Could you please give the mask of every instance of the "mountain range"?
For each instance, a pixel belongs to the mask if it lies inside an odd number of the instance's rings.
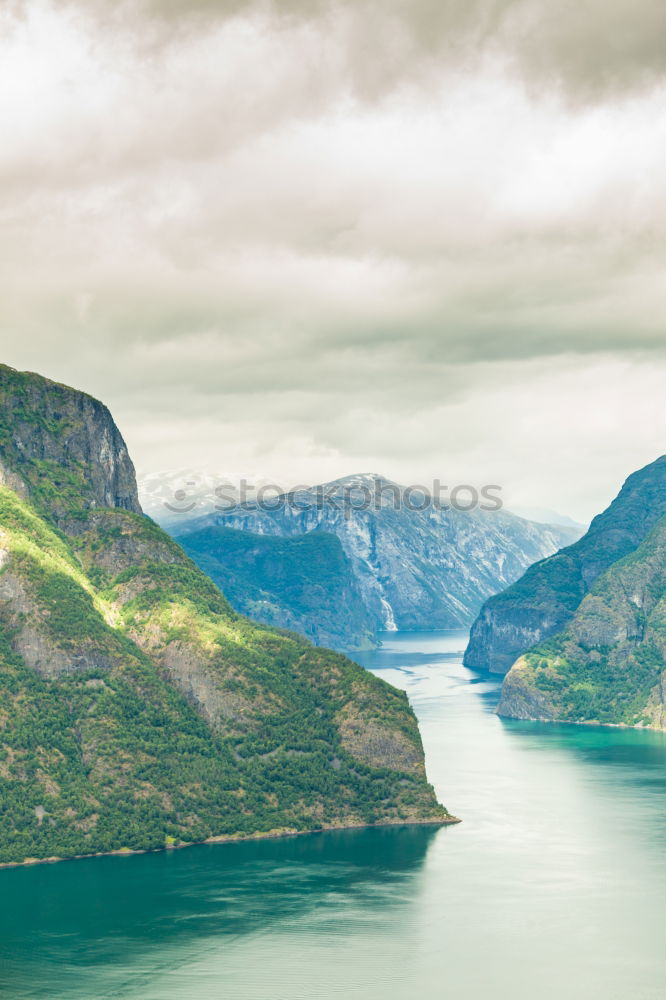
[[[260,621],[295,629],[318,643],[341,649],[364,648],[383,630],[422,630],[470,626],[485,599],[517,579],[529,565],[579,537],[581,527],[538,524],[503,510],[438,509],[434,504],[405,500],[406,488],[375,474],[346,477],[266,504],[250,500],[197,516],[200,505],[189,511],[187,498],[182,500],[183,514],[177,518],[167,509],[166,527],[193,558],[223,588],[236,608]],[[312,573],[326,559],[332,572]],[[358,502],[372,496],[371,504]]]

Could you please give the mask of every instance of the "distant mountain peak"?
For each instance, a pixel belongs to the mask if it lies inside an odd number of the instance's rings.
[[[579,522],[569,516],[548,508],[544,508],[536,506],[522,506],[510,505],[510,511],[520,517],[537,523],[559,525],[573,528],[580,529],[582,534],[586,529],[587,525],[582,522]]]

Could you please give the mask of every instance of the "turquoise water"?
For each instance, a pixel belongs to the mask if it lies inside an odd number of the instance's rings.
[[[157,855],[95,859],[0,872],[0,995],[4,998],[168,1000],[303,1000],[355,997],[372,1000],[434,999],[463,994],[466,998],[652,1000],[666,996],[664,913],[666,906],[666,741],[660,733],[502,722],[492,713],[499,686],[461,667],[464,632],[388,634],[382,650],[362,656],[363,664],[407,691],[420,719],[430,777],[445,804],[465,822],[449,829],[403,828],[331,833],[274,841],[203,847]]]

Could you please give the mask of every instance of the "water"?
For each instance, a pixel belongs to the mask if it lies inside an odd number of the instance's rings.
[[[369,1000],[435,1000],[461,994],[473,1000],[563,1000],[661,1000],[666,993],[664,917],[666,894],[666,741],[661,733],[503,722],[492,714],[499,686],[461,667],[465,632],[425,633],[387,633],[383,649],[360,657],[368,668],[407,690],[421,723],[429,775],[447,806],[465,821],[451,828],[403,828],[333,833],[275,841],[203,847],[165,854],[88,860],[0,872],[0,997],[48,1000],[324,1000],[353,997]]]

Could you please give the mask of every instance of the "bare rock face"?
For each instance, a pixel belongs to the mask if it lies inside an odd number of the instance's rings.
[[[251,725],[252,705],[248,699],[225,686],[225,682],[231,674],[223,674],[215,668],[214,660],[195,645],[173,640],[157,652],[158,662],[166,674],[187,699],[212,727],[220,727],[223,721],[228,724]]]
[[[499,614],[492,599],[485,603],[471,630],[469,643],[464,658],[465,665],[473,669],[488,670],[493,673],[506,674],[516,660],[516,650],[526,650],[546,636],[552,634],[566,622],[566,608],[554,608],[551,615],[546,616],[540,608],[525,607],[517,603],[514,608],[504,604]],[[585,594],[581,589],[580,598]]]
[[[541,690],[526,682],[530,672],[530,665],[525,657],[520,657],[508,672],[502,686],[501,701],[497,711],[502,717],[539,721],[554,721],[557,717],[557,709],[547,691]]]
[[[353,703],[348,703],[336,719],[341,735],[343,745],[355,758],[372,767],[390,766],[402,771],[413,771],[420,774],[424,774],[423,759],[418,747],[401,733],[386,727],[374,720],[368,721]]]
[[[1,550],[0,566],[9,561],[7,569],[0,576],[0,618],[9,629],[11,636],[11,646],[25,664],[42,676],[53,678],[64,674],[91,670],[104,671],[112,668],[114,658],[84,636],[75,641],[59,642],[60,637],[51,629],[48,616],[28,580],[12,566],[11,554],[6,550]]]
[[[11,469],[0,459],[0,486],[5,486],[14,491],[16,494],[26,500],[29,494],[26,484],[20,476]],[[2,370],[2,366],[0,366],[0,373]]]

